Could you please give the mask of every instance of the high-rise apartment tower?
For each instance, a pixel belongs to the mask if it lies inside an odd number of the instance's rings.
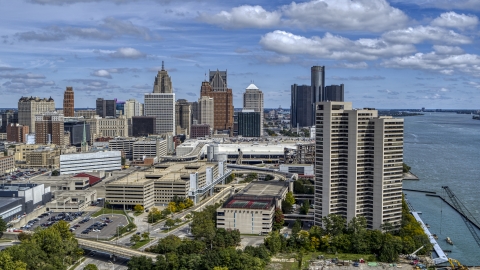
[[[291,86],[291,108],[290,106],[291,114],[291,128],[304,127],[310,127],[314,125],[314,120],[312,110],[313,110],[312,103],[312,87],[307,85],[299,85],[295,84]]]
[[[45,144],[52,143],[58,145],[64,145],[68,142],[69,144],[69,138],[65,142],[64,137],[65,130],[64,129],[64,115],[56,112],[47,112],[40,114],[35,115],[35,127],[36,133],[35,140],[36,144]]]
[[[362,109],[352,109],[352,102],[321,102],[316,104],[316,139],[315,172],[314,217],[315,225],[321,225],[322,218],[330,214],[340,215],[350,221],[353,217],[362,216],[366,217],[368,229],[380,229],[382,224],[389,223],[398,227],[402,217],[403,143],[403,135],[404,123],[403,119],[378,116],[378,111],[370,108]]]
[[[55,105],[54,101],[51,97],[47,99],[46,97],[42,99],[37,97],[20,97],[18,104],[18,123],[21,125],[28,126],[31,133],[35,133],[35,115],[45,112],[55,111]]]
[[[65,117],[74,117],[74,92],[72,87],[66,87],[66,91],[64,92],[63,107],[63,113]]]

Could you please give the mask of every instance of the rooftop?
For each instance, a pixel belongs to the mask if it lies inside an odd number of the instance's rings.
[[[253,84],[251,84],[245,89],[248,90],[258,90],[259,89],[256,85],[252,83]]]
[[[244,189],[238,193],[238,195],[261,196],[278,196],[282,197],[288,188],[288,182],[270,181],[254,181],[247,185]]]
[[[250,209],[269,209],[272,204],[272,199],[268,200],[259,200],[261,201],[253,200],[247,200],[239,198],[240,199],[234,199],[228,202],[224,205],[224,208],[229,208]]]

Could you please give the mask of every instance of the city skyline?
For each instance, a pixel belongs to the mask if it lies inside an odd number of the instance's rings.
[[[265,108],[290,108],[290,88],[292,84],[310,85],[310,67],[325,66],[325,86],[345,84],[345,100],[352,101],[357,107],[394,108],[412,108],[477,109],[480,101],[480,59],[478,45],[478,18],[480,14],[480,3],[476,0],[454,1],[414,1],[410,0],[308,1],[226,1],[209,0],[185,1],[141,0],[29,0],[12,2],[1,10],[0,89],[2,96],[0,108],[10,108],[22,96],[52,97],[60,109],[65,88],[71,85],[75,92],[75,108],[95,108],[96,98],[127,100],[131,98],[142,101],[144,93],[152,93],[153,82],[164,60],[177,99],[198,100],[202,81],[206,80],[209,71],[228,70],[228,88],[233,89],[233,101],[235,108],[242,108],[242,97],[246,87],[253,81],[265,93]]]

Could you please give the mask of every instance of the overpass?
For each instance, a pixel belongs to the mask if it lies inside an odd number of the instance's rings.
[[[287,220],[295,220],[299,219],[303,221],[314,221],[314,216],[313,211],[306,215],[302,214],[284,214],[284,219]]]
[[[103,253],[112,254],[119,257],[126,258],[130,258],[136,256],[146,256],[147,258],[151,258],[155,263],[157,254],[148,253],[132,249],[103,242],[100,242],[78,238],[77,239],[79,247],[87,249],[92,250],[98,251]]]
[[[162,156],[160,157],[163,161],[172,162],[174,161],[181,162],[195,161],[201,158],[202,151],[201,151],[206,144],[207,143],[201,142],[189,153],[183,156]]]
[[[283,179],[288,180],[297,180],[298,178],[298,174],[281,172],[281,171],[274,169],[265,168],[261,167],[244,165],[228,164],[227,163],[227,167],[234,170],[246,171],[250,171],[267,174],[278,175],[283,177]]]

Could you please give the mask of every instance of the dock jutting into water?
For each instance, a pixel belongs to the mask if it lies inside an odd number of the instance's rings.
[[[422,228],[427,235],[431,244],[433,245],[434,249],[438,256],[438,258],[434,258],[433,261],[434,259],[435,264],[439,264],[443,263],[448,262],[448,259],[446,255],[437,242],[424,223],[417,212],[411,212],[412,214],[415,218],[420,224]]]

